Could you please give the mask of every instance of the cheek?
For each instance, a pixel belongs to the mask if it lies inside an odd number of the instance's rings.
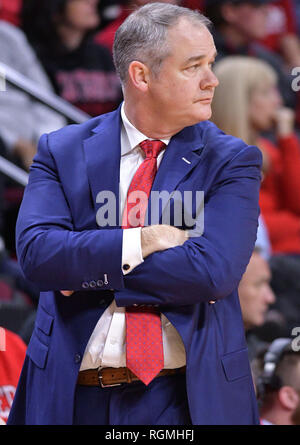
[[[264,126],[264,125],[268,124],[274,113],[274,108],[270,102],[271,101],[264,100],[264,98],[255,98],[250,105],[249,110],[249,115],[250,119],[255,126],[259,127],[260,125]]]

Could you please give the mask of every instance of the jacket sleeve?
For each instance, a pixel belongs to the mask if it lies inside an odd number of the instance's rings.
[[[18,259],[24,274],[29,280],[38,285],[41,291],[70,289],[71,290],[80,290],[92,282],[100,283],[101,289],[120,288],[124,287],[121,267],[122,249],[122,229],[74,231],[71,213],[60,181],[57,172],[55,161],[49,150],[47,134],[40,139],[38,150],[31,168],[28,184],[26,188],[16,224],[16,244]]]
[[[258,203],[261,178],[261,167],[262,159],[261,152],[256,147],[246,146],[224,167],[221,174],[205,199],[204,214],[205,225],[203,235],[189,239],[182,246],[155,253],[146,258],[144,262],[127,275],[124,279],[126,289],[135,291],[131,297],[131,292],[121,292],[116,296],[117,306],[123,306],[138,304],[186,305],[220,299],[228,295],[237,287],[250,259],[255,243],[258,223],[259,209]]]

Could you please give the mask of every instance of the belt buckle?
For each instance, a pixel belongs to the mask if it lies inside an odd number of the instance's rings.
[[[101,370],[103,370],[99,367],[97,371],[98,373],[98,380],[101,387],[104,388],[112,387],[121,386],[121,383],[112,384],[108,385],[110,384],[104,384],[102,380],[103,378],[102,374],[101,376]]]

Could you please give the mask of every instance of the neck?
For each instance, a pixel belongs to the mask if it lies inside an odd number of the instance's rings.
[[[142,133],[149,138],[158,139],[169,139],[183,129],[181,128],[177,128],[167,123],[163,120],[158,118],[156,114],[149,112],[147,108],[138,105],[139,101],[134,101],[133,105],[132,101],[125,98],[125,106],[124,110],[127,117],[131,124]]]
[[[77,49],[80,45],[84,37],[85,33],[84,31],[78,30],[66,25],[61,25],[58,31],[58,33],[65,47],[69,49],[69,50],[73,50]]]
[[[261,416],[264,420],[265,419],[275,425],[293,425],[293,423],[291,419],[291,416],[289,412],[281,411],[282,410],[279,411],[275,408],[265,412],[263,410]]]
[[[239,32],[239,30],[231,26],[226,26],[222,29],[222,33],[224,37],[225,35],[225,41],[231,46],[235,48],[239,48],[239,47],[247,45],[248,41],[247,37]]]

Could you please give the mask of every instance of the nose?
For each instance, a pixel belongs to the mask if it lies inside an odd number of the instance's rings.
[[[274,294],[272,289],[268,283],[265,288],[265,300],[268,305],[275,303],[276,299],[275,294]]]
[[[201,80],[200,83],[200,88],[203,90],[210,88],[215,88],[219,85],[219,81],[215,74],[211,68],[208,68],[205,72],[205,74]]]

